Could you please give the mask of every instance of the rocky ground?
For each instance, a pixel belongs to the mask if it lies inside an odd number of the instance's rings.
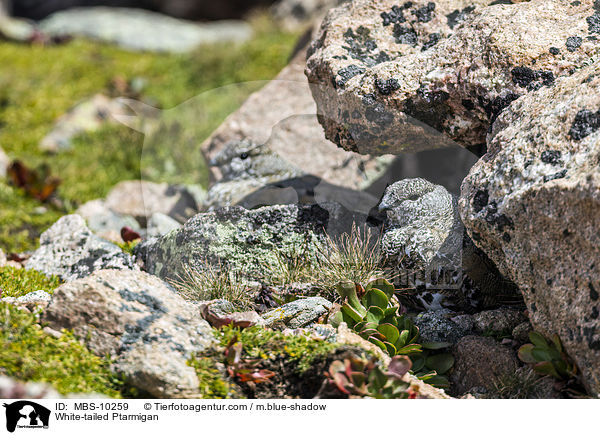
[[[73,397],[77,395],[135,398],[576,398],[600,396],[599,208],[600,78],[600,5],[598,1],[384,0],[280,0],[268,10],[254,11],[239,21],[200,23],[129,9],[81,9],[62,11],[58,2],[19,15],[45,19],[36,22],[0,15],[0,63],[11,66],[0,71],[0,234],[0,397]],[[159,7],[161,12],[184,18],[241,18],[227,11],[180,12]],[[164,39],[147,29],[161,27]]]

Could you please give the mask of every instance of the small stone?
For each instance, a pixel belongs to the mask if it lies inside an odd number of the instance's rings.
[[[303,299],[299,299],[267,312],[262,315],[264,321],[266,326],[273,326],[279,324],[283,324],[292,329],[305,327],[315,322],[322,316],[326,314],[332,307],[332,303],[323,298],[319,297],[311,297]]]

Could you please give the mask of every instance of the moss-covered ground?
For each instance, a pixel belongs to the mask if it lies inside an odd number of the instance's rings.
[[[13,267],[0,267],[0,297],[20,297],[32,292],[40,290],[52,293],[54,289],[59,286],[61,282],[58,277],[49,277],[35,270],[18,269]]]
[[[39,151],[38,143],[51,129],[56,119],[77,103],[99,92],[107,92],[114,78],[119,77],[128,80],[141,77],[146,84],[143,93],[144,100],[161,109],[171,109],[192,98],[217,88],[236,83],[270,79],[285,65],[296,41],[297,35],[280,31],[262,15],[251,20],[256,32],[253,39],[242,45],[207,46],[188,54],[131,53],[112,46],[77,39],[65,44],[52,46],[28,45],[0,41],[0,145],[11,159],[20,159],[31,168],[43,163],[49,164],[53,173],[63,179],[57,193],[66,206],[54,208],[27,197],[17,189],[0,182],[0,248],[11,253],[35,249],[40,233],[60,216],[86,201],[104,196],[118,181],[140,177],[140,163],[144,135],[121,125],[109,125],[96,132],[84,134],[73,141],[71,150],[48,156]],[[202,99],[204,109],[209,115],[194,123],[193,141],[198,144],[260,84],[252,86],[230,87],[223,91],[212,91],[209,98]],[[192,180],[202,184],[206,179],[206,166],[200,161],[190,171]]]

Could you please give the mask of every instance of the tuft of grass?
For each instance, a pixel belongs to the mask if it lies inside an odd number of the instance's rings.
[[[76,393],[97,393],[116,398],[121,398],[122,382],[109,369],[110,361],[96,356],[79,343],[71,332],[64,332],[61,338],[55,338],[43,332],[34,315],[5,303],[0,303],[0,373],[25,382],[31,381],[48,383],[61,394]]]
[[[286,285],[296,283],[309,283],[314,280],[314,276],[318,273],[318,269],[307,252],[308,246],[292,249],[289,253],[285,253],[278,251],[275,252],[276,264],[269,266],[269,279],[272,284],[277,285]]]
[[[494,381],[494,386],[487,395],[491,398],[506,399],[541,399],[546,398],[540,390],[540,384],[544,379],[527,367],[523,367],[512,373],[503,375]]]
[[[384,258],[380,248],[380,238],[374,238],[371,229],[367,227],[360,228],[353,224],[352,232],[346,233],[335,239],[327,235],[325,250],[318,266],[316,280],[317,284],[326,294],[331,299],[337,299],[336,285],[340,282],[347,281],[358,283],[366,283],[378,278],[383,278],[385,274],[382,268]]]
[[[34,270],[27,270],[23,268],[19,269],[11,267],[0,267],[0,297],[20,297],[35,291],[42,290],[52,294],[54,290],[62,283],[59,277],[48,277],[42,273]]]
[[[177,280],[171,281],[172,285],[176,288],[183,297],[195,301],[207,301],[217,299],[224,299],[232,303],[236,309],[243,311],[253,309],[254,305],[252,296],[245,282],[239,273],[233,271],[225,265],[221,266],[213,266],[207,262],[202,270],[194,270],[186,266],[184,275]]]

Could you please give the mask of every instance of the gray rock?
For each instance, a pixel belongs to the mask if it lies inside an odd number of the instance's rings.
[[[198,209],[194,196],[190,194],[184,186],[170,185],[166,183],[154,183],[147,181],[132,180],[118,183],[108,194],[105,201],[106,207],[115,213],[133,217],[145,227],[151,216],[156,213],[162,213],[180,222],[184,222],[196,213]]]
[[[533,328],[547,336],[558,333],[567,352],[576,362],[590,391],[595,394],[600,393],[600,277],[598,262],[600,255],[600,196],[600,171],[596,163],[600,152],[599,106],[597,96],[600,89],[600,59],[596,56],[596,61],[587,66],[583,65],[569,77],[558,79],[552,88],[544,88],[520,98],[498,118],[488,138],[488,154],[474,166],[463,184],[459,205],[463,222],[475,242],[497,265],[501,273],[514,281],[522,291]],[[580,32],[576,26],[568,30],[574,34]],[[567,29],[571,21],[566,20],[564,25]]]
[[[164,235],[168,233],[181,227],[181,224],[172,218],[164,214],[160,213],[154,213],[148,221],[146,232],[148,237],[159,237]]]
[[[522,311],[504,308],[484,311],[473,315],[474,323],[474,330],[479,333],[506,334],[511,334],[514,328],[526,320],[526,318]]]
[[[252,35],[252,27],[241,21],[226,21],[206,23],[195,23],[176,19],[147,11],[123,8],[91,7],[87,8],[75,8],[55,13],[38,23],[42,32],[50,36],[82,36],[108,43],[113,43],[123,48],[135,51],[147,51],[180,53],[190,51],[202,45],[209,44],[233,42],[238,43],[248,40]]]
[[[113,241],[117,240],[121,241],[120,232],[123,227],[128,227],[137,232],[141,232],[141,227],[136,219],[130,216],[124,216],[114,212],[107,207],[105,201],[101,200],[93,200],[84,204],[77,209],[75,213],[81,216],[86,220],[88,228],[97,235],[105,239]]]
[[[127,115],[126,107],[117,99],[113,99],[101,94],[97,94],[92,97],[80,102],[58,119],[51,132],[46,135],[40,143],[39,147],[41,151],[50,152],[58,152],[68,150],[72,147],[71,140],[83,132],[92,132],[97,130],[103,126],[111,123],[115,123],[114,115]]]
[[[148,240],[136,247],[136,254],[144,263],[147,271],[166,280],[177,280],[184,277],[188,268],[200,270],[206,267],[207,262],[213,265],[228,265],[232,271],[239,273],[249,278],[260,279],[270,275],[278,263],[278,255],[293,255],[303,251],[308,258],[315,259],[323,248],[325,229],[329,229],[331,237],[337,237],[344,232],[349,232],[357,218],[339,205],[329,204],[327,210],[317,205],[309,206],[293,205],[266,207],[251,211],[236,207],[218,209],[214,212],[200,213],[185,223],[181,229],[171,232],[159,239]]]
[[[368,154],[399,153],[446,147],[454,143],[467,147],[483,145],[490,126],[502,110],[521,96],[542,87],[551,87],[556,78],[569,75],[598,51],[593,1],[536,0],[514,4],[494,4],[488,0],[453,0],[443,1],[416,0],[400,6],[393,0],[361,0],[343,4],[329,12],[311,46],[306,70],[317,105],[326,137],[348,150]],[[582,43],[576,47],[566,42],[573,37]]]
[[[139,389],[159,398],[198,397],[198,380],[193,369],[185,364],[194,352],[201,352],[214,343],[211,327],[203,320],[197,307],[185,301],[157,278],[139,271],[101,270],[86,278],[65,284],[56,289],[50,305],[44,314],[44,320],[53,329],[70,328],[76,336],[86,339],[86,345],[95,353],[102,356],[109,354],[113,356],[115,370],[124,375],[129,383]]]
[[[423,312],[414,319],[415,324],[419,329],[420,336],[423,342],[446,342],[454,344],[460,339],[471,332],[471,328],[469,324],[464,322],[456,322],[453,318],[454,313],[446,309]]]
[[[364,189],[384,175],[392,160],[391,155],[377,158],[346,152],[325,138],[323,131],[317,119],[317,109],[306,77],[303,72],[306,64],[306,52],[302,49],[274,80],[267,82],[259,91],[252,94],[237,111],[228,117],[225,121],[202,145],[202,149],[208,160],[213,159],[229,143],[246,139],[257,144],[264,144],[282,159],[300,170],[302,174],[312,175],[332,184],[351,189]],[[218,166],[213,166],[212,171],[214,180],[219,181],[222,177]],[[374,196],[380,196],[381,192],[376,192]],[[384,180],[383,187],[388,183]]]
[[[490,337],[470,336],[465,336],[453,347],[453,354],[455,358],[455,363],[450,379],[454,395],[461,395],[474,388],[480,388],[484,390],[490,390],[494,388],[494,384],[503,376],[514,374],[518,367],[518,361],[514,353],[511,349],[500,344]]]
[[[138,269],[130,255],[124,253],[119,247],[96,236],[88,229],[82,217],[78,215],[68,215],[59,219],[54,225],[40,236],[40,246],[27,262],[26,268],[40,271],[48,275],[55,275],[66,281],[70,281],[90,275],[94,271],[102,269]]]
[[[514,340],[521,344],[529,343],[529,334],[533,329],[529,321],[518,324],[512,331],[512,336]]]
[[[262,315],[264,321],[266,326],[284,325],[292,329],[305,327],[315,322],[332,308],[332,303],[321,297],[310,297],[305,299],[299,299],[267,312]]]

